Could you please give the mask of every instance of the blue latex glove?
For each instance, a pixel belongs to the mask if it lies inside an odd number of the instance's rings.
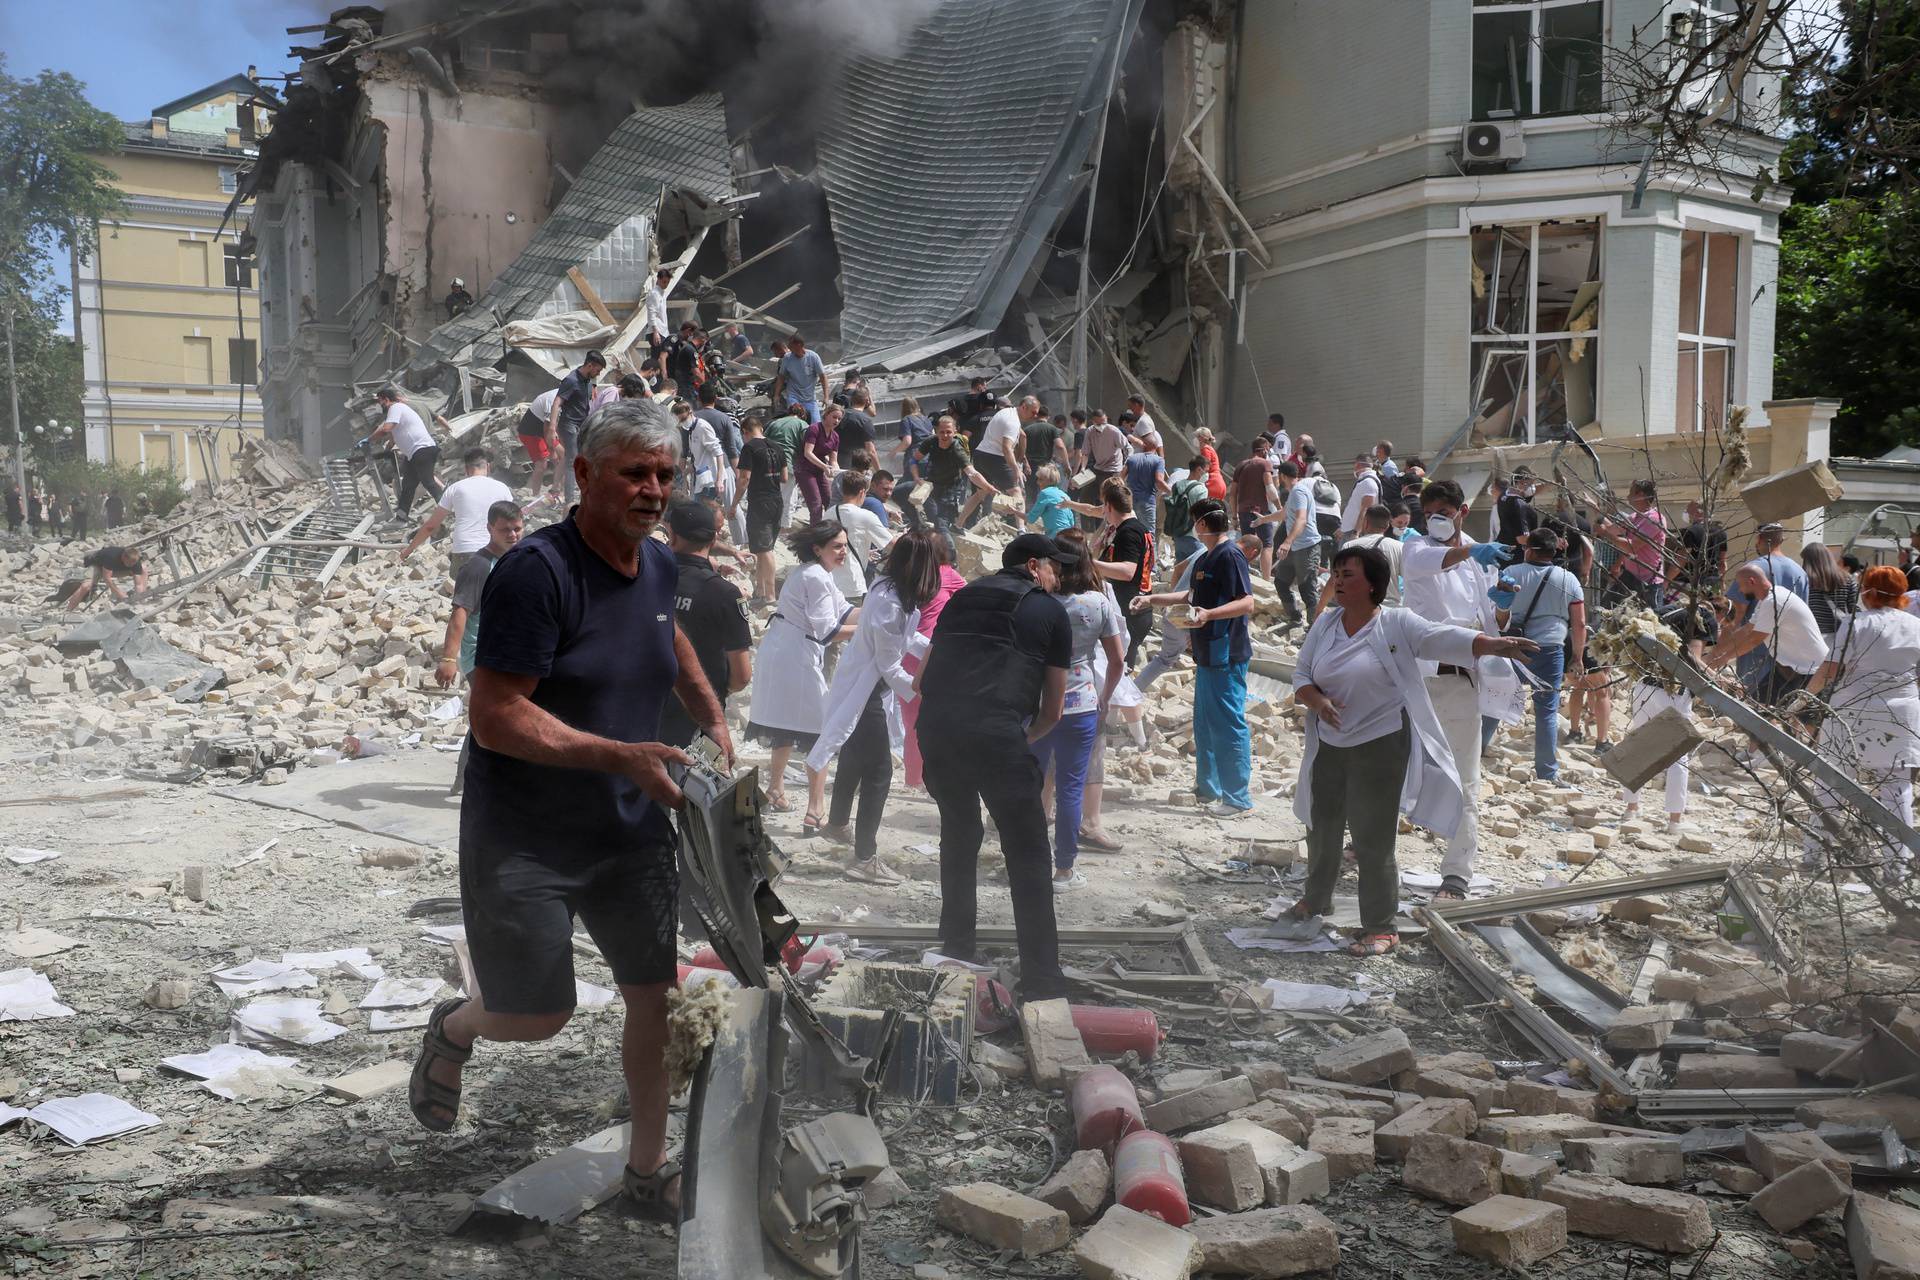
[[[1514,550],[1498,542],[1476,543],[1469,551],[1470,557],[1479,565],[1489,568],[1494,568],[1504,563],[1511,558]]]
[[[1517,597],[1517,592],[1509,590],[1503,590],[1497,586],[1488,590],[1488,596],[1501,611],[1511,611]]]

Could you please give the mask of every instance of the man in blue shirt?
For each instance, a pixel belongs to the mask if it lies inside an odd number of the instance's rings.
[[[661,406],[638,399],[610,402],[590,416],[572,464],[582,495],[569,518],[535,532],[503,555],[485,582],[471,697],[471,749],[459,847],[462,908],[479,992],[441,1003],[432,1014],[410,1085],[409,1106],[423,1126],[445,1133],[458,1119],[461,1071],[477,1040],[539,1042],[557,1034],[574,1010],[573,919],[578,916],[606,959],[627,1007],[622,1059],[633,1121],[624,1188],[645,1217],[677,1222],[679,1168],[667,1158],[666,995],[676,976],[677,859],[668,810],[685,802],[667,767],[689,757],[657,740],[666,698],[676,695],[694,722],[732,756],[723,710],[690,643],[674,624],[678,568],[666,544],[651,537],[671,494],[680,447],[678,427]]]
[[[1252,654],[1248,620],[1254,608],[1249,565],[1230,532],[1231,520],[1224,508],[1213,505],[1197,517],[1194,530],[1205,548],[1191,570],[1187,591],[1138,596],[1131,608],[1190,604],[1190,651],[1196,664],[1194,739],[1196,762],[1195,792],[1211,816],[1231,817],[1251,811],[1251,741],[1245,712],[1247,671]]]
[[[1526,562],[1507,568],[1489,594],[1498,608],[1498,621],[1506,634],[1520,633],[1537,644],[1540,650],[1527,663],[1529,669],[1542,683],[1531,692],[1535,717],[1535,772],[1538,779],[1557,781],[1557,736],[1560,686],[1566,670],[1584,671],[1586,623],[1583,587],[1573,573],[1553,563],[1562,546],[1559,536],[1550,529],[1538,528],[1526,535]]]
[[[812,424],[819,423],[822,405],[826,401],[828,389],[824,366],[818,354],[807,350],[805,337],[797,333],[790,336],[788,353],[780,358],[776,373],[773,404],[797,412]]]

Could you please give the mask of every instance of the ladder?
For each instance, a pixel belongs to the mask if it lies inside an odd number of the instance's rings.
[[[350,556],[357,558],[357,548],[345,545],[327,546],[301,545],[316,542],[349,542],[366,540],[375,517],[355,510],[343,511],[316,503],[303,509],[259,547],[243,573],[265,586],[275,579],[324,586]]]
[[[351,455],[329,456],[325,461],[323,475],[328,495],[328,505],[338,511],[359,513],[363,510],[361,495],[353,472]]]

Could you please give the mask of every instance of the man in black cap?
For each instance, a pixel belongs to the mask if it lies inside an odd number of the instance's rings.
[[[674,502],[668,512],[669,543],[680,571],[675,600],[676,619],[723,709],[730,691],[746,688],[751,680],[751,633],[739,590],[713,569],[710,558],[723,513],[702,501],[682,500]],[[659,740],[670,746],[686,748],[700,731],[678,699],[669,699],[663,707]]]
[[[1071,563],[1078,554],[1039,533],[1016,537],[1003,551],[1001,570],[961,589],[947,601],[933,634],[930,652],[915,682],[922,701],[916,730],[929,791],[940,809],[942,953],[964,960],[975,959],[978,857],[983,835],[982,804],[992,816],[999,834],[1013,907],[1021,968],[1020,992],[1027,1000],[1057,997],[1066,989],[1059,962],[1047,817],[1041,802],[1042,771],[1030,748],[1060,719],[1072,649],[1071,625],[1064,607],[1050,593],[1058,587],[1058,563]]]

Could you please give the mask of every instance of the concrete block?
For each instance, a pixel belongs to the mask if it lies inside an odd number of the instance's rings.
[[[1142,1110],[1147,1127],[1157,1132],[1171,1134],[1218,1122],[1235,1110],[1253,1105],[1256,1099],[1251,1083],[1243,1076],[1235,1077],[1150,1104]]]
[[[396,1060],[374,1065],[325,1082],[324,1087],[327,1093],[352,1101],[358,1101],[408,1084],[413,1064],[410,1060]]]
[[[1238,1109],[1230,1114],[1229,1119],[1244,1119],[1252,1122],[1296,1146],[1304,1146],[1307,1139],[1307,1127],[1296,1114],[1278,1102],[1262,1099],[1252,1106]]]
[[[1673,1030],[1673,1016],[1662,1006],[1637,1006],[1621,1010],[1605,1034],[1604,1042],[1608,1048],[1628,1052],[1650,1052],[1660,1050]]]
[[[1603,1137],[1603,1130],[1597,1122],[1575,1115],[1491,1117],[1481,1120],[1475,1135],[1480,1141],[1508,1150],[1535,1155],[1543,1150],[1558,1151],[1562,1141],[1568,1138]]]
[[[1519,1115],[1541,1115],[1564,1114],[1590,1119],[1597,1118],[1598,1094],[1539,1082],[1515,1079],[1506,1082],[1506,1106]]]
[[[1330,1117],[1318,1121],[1309,1138],[1309,1149],[1326,1157],[1330,1178],[1335,1183],[1342,1182],[1358,1174],[1372,1171],[1376,1166],[1373,1126],[1370,1121],[1349,1117]]]
[[[1852,1196],[1845,1218],[1847,1244],[1857,1280],[1913,1280],[1920,1275],[1920,1211],[1864,1193]]]
[[[1841,1154],[1817,1134],[1809,1131],[1770,1133],[1749,1129],[1745,1141],[1745,1153],[1750,1164],[1770,1182],[1807,1163],[1823,1163],[1841,1180],[1851,1185],[1852,1166]]]
[[[1561,1143],[1568,1171],[1597,1174],[1637,1185],[1676,1183],[1686,1175],[1684,1153],[1679,1139],[1624,1137],[1570,1138]]]
[[[1552,1160],[1511,1151],[1502,1151],[1500,1165],[1503,1194],[1525,1198],[1537,1198],[1541,1189],[1560,1173],[1559,1165]]]
[[[1218,1068],[1184,1068],[1167,1073],[1161,1081],[1161,1090],[1164,1096],[1172,1096],[1220,1082],[1227,1078],[1227,1072]]]
[[[1463,1253],[1509,1267],[1526,1267],[1560,1251],[1567,1246],[1568,1212],[1560,1205],[1502,1195],[1491,1197],[1453,1215],[1450,1222],[1456,1249]]]
[[[1263,1181],[1265,1202],[1270,1205],[1288,1205],[1325,1195],[1330,1191],[1330,1170],[1325,1157],[1300,1147],[1249,1120],[1233,1119],[1206,1131],[1223,1137],[1243,1139],[1252,1149]]]
[[[1576,1234],[1626,1241],[1670,1253],[1691,1253],[1705,1246],[1714,1234],[1707,1203],[1698,1197],[1665,1189],[1636,1186],[1610,1178],[1580,1173],[1566,1173],[1548,1183],[1541,1193],[1541,1199],[1567,1208],[1567,1229]]]
[[[1842,497],[1843,489],[1825,461],[1817,460],[1775,473],[1742,486],[1739,495],[1758,523],[1785,521],[1829,505]]]
[[[1268,1280],[1333,1270],[1341,1263],[1337,1231],[1326,1215],[1307,1206],[1265,1208],[1244,1214],[1197,1219],[1187,1230],[1201,1244],[1203,1272]]]
[[[1414,1108],[1379,1127],[1374,1134],[1376,1155],[1393,1160],[1405,1159],[1414,1139],[1423,1134],[1442,1134],[1457,1138],[1469,1137],[1475,1129],[1478,1119],[1472,1102],[1453,1097],[1426,1098]]]
[[[1501,1151],[1484,1144],[1436,1133],[1423,1133],[1411,1141],[1402,1172],[1402,1182],[1409,1190],[1447,1204],[1468,1205],[1502,1194]]]
[[[1859,1043],[1858,1039],[1807,1032],[1794,1032],[1783,1036],[1780,1042],[1779,1058],[1782,1063],[1811,1077]],[[1860,1080],[1860,1056],[1856,1055],[1833,1071],[1826,1079],[1830,1081],[1855,1082]]]
[[[1492,1062],[1483,1055],[1466,1051],[1456,1051],[1439,1055],[1422,1055],[1416,1058],[1415,1072],[1445,1071],[1487,1081],[1497,1081],[1499,1076]],[[1418,1092],[1407,1086],[1403,1091]]]
[[[1775,1004],[1789,1001],[1789,996],[1780,980],[1739,972],[1716,976],[1701,984],[1695,998],[1696,1010],[1704,1016],[1744,1017],[1763,1013]]]
[[[1920,1139],[1920,1098],[1901,1094],[1886,1093],[1869,1097],[1830,1099],[1803,1104],[1794,1111],[1796,1121],[1812,1129],[1823,1123],[1833,1123],[1851,1127],[1882,1127],[1891,1125],[1905,1142]]]
[[[1073,1232],[1066,1212],[998,1185],[981,1182],[945,1188],[940,1192],[935,1216],[941,1226],[995,1249],[1016,1251],[1024,1258],[1032,1258],[1065,1247]]]
[[[205,865],[189,865],[182,868],[181,874],[183,894],[190,900],[196,902],[206,902],[209,891],[209,871]]]
[[[1286,1109],[1302,1122],[1308,1132],[1321,1117],[1354,1114],[1344,1100],[1330,1095],[1292,1090],[1270,1090],[1261,1092],[1260,1100]]]
[[[1202,1263],[1203,1249],[1200,1241],[1186,1231],[1120,1205],[1112,1206],[1074,1248],[1074,1257],[1083,1275],[1093,1280],[1187,1280]]]
[[[1659,1001],[1681,1001],[1692,1003],[1696,1000],[1704,980],[1702,975],[1678,969],[1668,969],[1655,976],[1650,988],[1652,999]]]
[[[1241,1122],[1245,1129],[1230,1130],[1224,1125],[1200,1130],[1178,1140],[1176,1146],[1184,1172],[1188,1196],[1196,1202],[1231,1212],[1239,1212],[1265,1204],[1265,1183],[1255,1151],[1247,1136],[1247,1130],[1267,1134],[1256,1126]]]
[[[1704,742],[1704,735],[1690,717],[1673,708],[1666,708],[1629,732],[1599,760],[1606,772],[1628,790],[1637,790]]]
[[[1850,1182],[1844,1182],[1822,1162],[1810,1160],[1771,1182],[1750,1201],[1747,1207],[1777,1231],[1788,1232],[1797,1229],[1821,1214],[1845,1204],[1852,1193]]]
[[[1245,1075],[1258,1095],[1269,1090],[1283,1090],[1291,1087],[1288,1075],[1280,1064],[1272,1062],[1249,1062],[1238,1063],[1234,1068],[1233,1074]]]
[[[1779,1089],[1801,1088],[1798,1073],[1775,1057],[1759,1055],[1711,1054],[1683,1054],[1678,1058],[1673,1083],[1674,1088]]]
[[[1406,1032],[1396,1029],[1361,1037],[1322,1052],[1313,1060],[1316,1073],[1327,1080],[1356,1084],[1374,1084],[1414,1068],[1415,1058]]]
[[[1710,1176],[1715,1183],[1724,1189],[1737,1194],[1754,1195],[1766,1186],[1769,1180],[1756,1171],[1743,1165],[1719,1164],[1712,1169]]]
[[[1446,1070],[1416,1071],[1411,1074],[1410,1091],[1428,1099],[1451,1099],[1468,1101],[1477,1115],[1487,1115],[1494,1109],[1505,1105],[1505,1089],[1501,1083]]]
[[[1646,924],[1655,917],[1667,914],[1670,908],[1664,899],[1640,896],[1627,896],[1608,903],[1608,914],[1614,918],[1633,923]]]
[[[1029,1002],[1021,1006],[1020,1015],[1030,1074],[1035,1084],[1044,1089],[1064,1089],[1080,1072],[1093,1064],[1078,1030],[1072,1021],[1068,1002],[1064,999]]]
[[[1092,1220],[1108,1198],[1112,1183],[1111,1167],[1105,1154],[1097,1149],[1077,1150],[1053,1176],[1034,1191],[1033,1198],[1065,1212],[1073,1225],[1078,1226]]]

